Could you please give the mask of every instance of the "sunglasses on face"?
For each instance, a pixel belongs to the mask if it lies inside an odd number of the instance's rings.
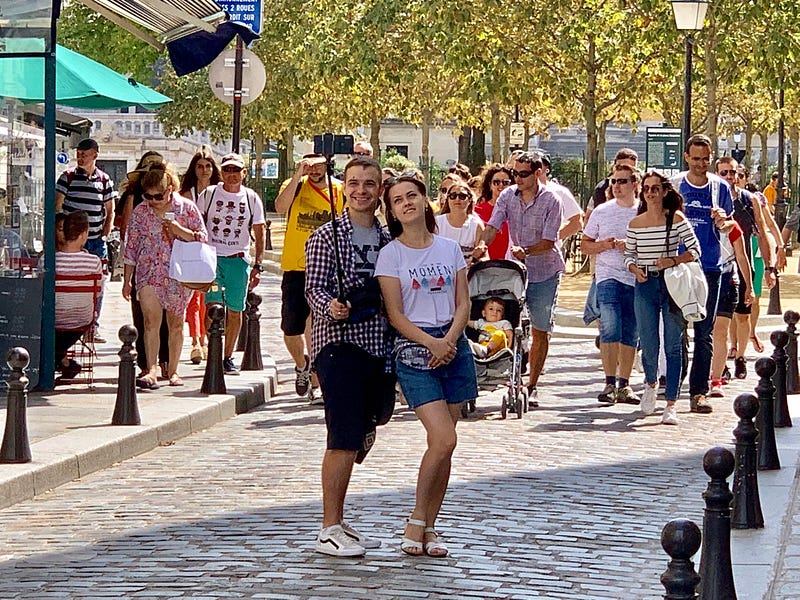
[[[369,153],[365,152],[353,152],[352,155],[353,156],[368,157],[370,156]]]
[[[720,170],[719,172],[720,176],[725,177],[729,175],[729,174],[732,176],[736,176],[737,174],[735,169],[727,169],[725,170]]]
[[[662,186],[659,184],[655,184],[651,186],[648,185],[644,185],[642,189],[645,194],[651,192],[659,192],[662,190]]]
[[[242,169],[238,167],[234,166],[227,166],[220,169],[224,172],[228,173],[232,173],[241,172]]]
[[[468,193],[462,192],[452,192],[447,195],[449,200],[455,200],[457,199],[462,200],[466,200],[470,197]]]
[[[511,184],[512,183],[511,179],[503,179],[499,180],[492,180],[491,184],[495,186],[507,186]]]
[[[512,177],[516,178],[520,178],[524,179],[532,175],[535,172],[528,170],[530,171],[522,171],[512,170]]]
[[[743,172],[737,172],[736,175],[739,178],[746,178],[746,174]]]
[[[629,183],[633,183],[635,180],[632,178],[616,178],[618,179],[611,178],[609,181],[611,185],[615,185],[618,184],[623,185]]]
[[[168,192],[162,192],[164,193],[155,194],[143,193],[143,198],[146,200],[150,201],[154,200],[159,201],[163,201],[166,196],[168,196]]]

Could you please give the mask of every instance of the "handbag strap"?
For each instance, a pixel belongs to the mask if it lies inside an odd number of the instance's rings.
[[[665,246],[665,252],[668,258],[669,253],[670,243],[670,235],[672,228],[674,220],[675,211],[669,210],[666,217],[666,223]]]

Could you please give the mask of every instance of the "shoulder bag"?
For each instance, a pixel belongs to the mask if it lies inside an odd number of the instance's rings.
[[[173,243],[170,261],[169,277],[177,281],[187,288],[199,291],[209,291],[216,278],[217,257],[215,249],[209,244],[196,241],[184,241],[176,238]]]
[[[667,290],[672,300],[676,305],[685,319],[690,322],[701,321],[706,318],[706,303],[708,295],[708,284],[701,266],[697,260],[686,263],[680,263],[666,269],[662,272]],[[667,230],[665,242],[666,248],[665,252],[669,255],[669,238],[675,213],[669,213],[667,217]]]

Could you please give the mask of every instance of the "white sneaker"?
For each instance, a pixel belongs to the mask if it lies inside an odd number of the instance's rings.
[[[652,414],[655,410],[658,386],[652,387],[646,384],[641,399],[640,409],[643,415],[647,416]]]
[[[364,548],[369,549],[375,549],[380,548],[381,542],[376,539],[367,537],[345,522],[341,522],[341,527],[345,534],[352,539],[358,544]]]
[[[358,543],[346,533],[341,525],[334,525],[321,530],[318,535],[314,550],[320,553],[337,557],[359,557],[365,555],[365,547]]]
[[[666,406],[662,415],[662,424],[673,425],[678,425],[679,421],[678,422],[677,412],[675,406],[670,406]]]
[[[309,387],[307,394],[309,405],[313,406],[320,405],[324,405],[324,397],[321,392],[319,388]]]
[[[720,398],[724,397],[724,392],[721,385],[718,383],[712,383],[709,392],[708,397]]]

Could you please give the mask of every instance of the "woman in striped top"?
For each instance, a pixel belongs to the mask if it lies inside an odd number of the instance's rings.
[[[678,396],[682,369],[682,335],[685,325],[683,316],[671,300],[662,275],[664,270],[677,264],[697,260],[701,253],[699,243],[691,226],[683,213],[683,198],[672,187],[667,177],[656,171],[650,171],[643,176],[639,213],[628,225],[624,255],[626,267],[636,276],[634,306],[639,333],[646,384],[641,403],[642,414],[648,415],[654,413],[658,382],[659,318],[663,319],[663,338],[667,364],[665,397],[667,404],[662,416],[662,423],[674,425],[678,423],[675,405]],[[678,253],[680,243],[685,247],[684,253]]]

